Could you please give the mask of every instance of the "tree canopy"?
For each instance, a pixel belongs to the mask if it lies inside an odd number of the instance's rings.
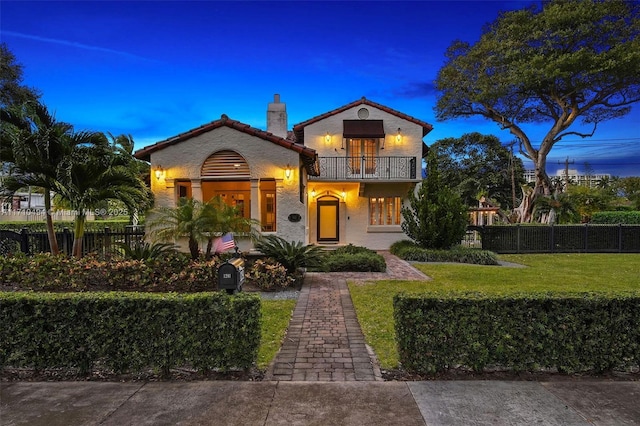
[[[13,105],[20,105],[29,101],[38,101],[40,94],[36,89],[23,85],[23,70],[22,65],[17,62],[15,57],[6,44],[7,43],[0,43],[0,107],[4,108]]]
[[[509,209],[513,207],[513,191],[515,186],[517,196],[520,196],[520,186],[525,183],[523,176],[524,168],[521,159],[512,156],[509,148],[502,145],[497,137],[474,132],[463,135],[459,138],[448,138],[439,140],[429,148],[436,153],[441,180],[460,194],[465,204],[472,207],[477,207],[479,196],[483,195],[494,200],[504,209]],[[513,168],[513,183],[512,180],[512,166]]]
[[[640,100],[640,3],[620,0],[553,0],[543,3],[542,9],[533,8],[503,13],[491,24],[485,28],[479,41],[473,45],[462,41],[454,41],[447,51],[447,60],[437,76],[436,84],[439,94],[435,109],[437,120],[462,117],[481,116],[493,121],[508,131],[519,140],[521,153],[535,164],[536,184],[533,195],[551,193],[550,181],[545,169],[547,156],[555,144],[568,135],[587,137],[593,135],[598,123],[628,114],[632,104]],[[548,123],[548,130],[541,142],[532,141],[523,127],[528,123]],[[576,125],[577,120],[589,126],[587,131]]]

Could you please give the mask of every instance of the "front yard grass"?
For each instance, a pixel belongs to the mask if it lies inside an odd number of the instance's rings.
[[[536,254],[532,255],[500,255],[500,260],[525,265],[527,268],[518,268],[461,264],[415,264],[417,268],[434,279],[430,281],[404,281],[392,280],[361,283],[348,283],[357,316],[368,344],[373,348],[383,369],[393,369],[398,367],[398,355],[396,346],[392,303],[394,295],[400,292],[413,293],[423,293],[443,291],[456,291],[465,292],[474,291],[493,294],[507,294],[533,292],[609,292],[626,291],[640,293],[640,254]]]
[[[296,304],[296,300],[289,299],[287,300],[261,300],[262,321],[261,332],[261,340],[258,354],[257,367],[262,370],[266,369],[271,361],[273,360],[281,345],[287,329],[291,316]]]

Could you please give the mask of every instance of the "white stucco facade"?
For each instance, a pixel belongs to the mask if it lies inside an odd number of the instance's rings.
[[[277,95],[267,111],[270,130],[266,132],[225,117],[138,151],[135,156],[151,162],[151,184],[156,206],[174,207],[180,196],[189,196],[202,201],[215,185],[222,185],[226,188],[241,187],[248,198],[251,218],[259,221],[264,215],[262,187],[264,180],[275,186],[275,230],[267,230],[289,241],[330,246],[352,244],[377,249],[388,249],[391,244],[407,237],[402,231],[400,209],[406,203],[407,195],[421,179],[421,161],[424,149],[423,138],[432,128],[429,124],[384,106],[362,99],[296,125],[286,134],[286,108]],[[203,170],[203,165],[213,154],[230,151],[246,165],[243,176],[212,175]],[[350,129],[364,127],[363,134],[345,134],[348,123]],[[250,249],[250,242],[244,241],[239,245],[242,250]],[[375,135],[368,137],[369,128],[375,128]]]
[[[309,178],[308,193],[309,242],[317,244],[353,244],[379,250],[386,250],[396,241],[408,238],[401,229],[401,221],[392,220],[392,224],[373,223],[371,205],[373,200],[393,200],[395,214],[407,203],[407,195],[421,179],[421,163],[423,151],[423,137],[431,129],[430,125],[378,104],[363,99],[347,106],[322,115],[294,127],[297,137],[302,134],[305,145],[315,150],[318,154],[322,176]],[[370,173],[359,176],[338,171],[332,175],[328,165],[339,161],[339,157],[344,157],[348,163],[354,161],[349,150],[349,138],[344,137],[345,121],[381,121],[384,137],[378,138]],[[339,201],[338,214],[338,241],[327,242],[320,239],[318,201],[332,199]],[[363,168],[369,159],[363,161]]]

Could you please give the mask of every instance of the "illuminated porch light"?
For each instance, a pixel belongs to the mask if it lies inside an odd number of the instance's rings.
[[[158,165],[158,166],[155,171],[155,176],[157,180],[160,180],[161,178],[164,174],[164,170],[161,165]]]

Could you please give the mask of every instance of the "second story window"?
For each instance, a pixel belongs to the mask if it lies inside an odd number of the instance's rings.
[[[379,139],[375,138],[349,138],[347,146],[347,154],[349,158],[349,166],[353,174],[359,174],[363,173],[369,175],[375,174],[376,170],[376,158],[378,154]]]

